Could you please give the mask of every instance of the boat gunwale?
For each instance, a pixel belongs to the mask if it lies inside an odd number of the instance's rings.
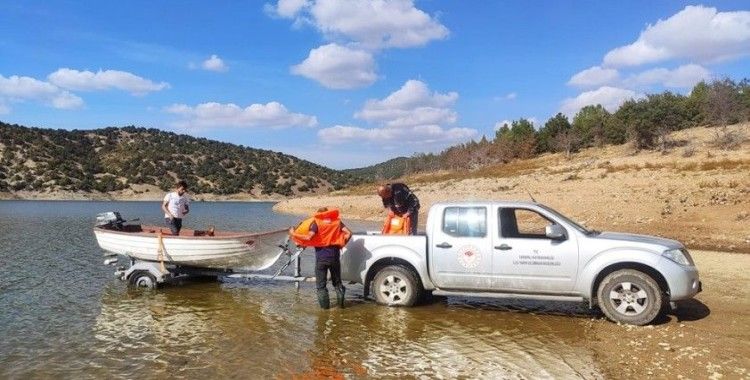
[[[163,233],[161,238],[165,239],[205,240],[232,240],[252,238],[256,239],[264,236],[271,235],[286,231],[286,229],[280,229],[276,230],[255,233],[247,232],[221,231],[217,231],[222,235],[216,235],[212,236],[208,235],[194,236],[172,235],[169,233]],[[94,232],[107,233],[125,236],[149,237],[158,238],[160,232],[144,232],[146,231],[135,232],[121,231],[105,228],[101,226],[94,226]],[[129,225],[132,226],[141,226],[141,230],[148,229],[153,229],[156,231],[162,231],[165,227],[150,225]]]

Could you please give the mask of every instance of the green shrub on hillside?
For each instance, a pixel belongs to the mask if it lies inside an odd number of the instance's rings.
[[[156,185],[165,190],[171,189],[176,179],[186,179],[191,185],[191,190],[196,193],[210,192],[228,194],[252,190],[260,182],[265,195],[292,195],[295,191],[308,192],[345,186],[361,182],[360,178],[276,152],[251,148],[152,129],[139,128],[132,126],[82,131],[77,129],[72,131],[29,128],[0,122],[0,159],[4,177],[0,179],[0,189],[47,191],[61,190],[109,192],[140,184]],[[302,181],[304,177],[314,178],[304,189],[295,188],[295,184]],[[276,185],[283,178],[285,185]]]

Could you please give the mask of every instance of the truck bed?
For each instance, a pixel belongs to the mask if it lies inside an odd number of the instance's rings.
[[[427,236],[423,234],[417,235],[383,235],[379,232],[355,232],[342,253],[341,266],[342,280],[349,282],[364,284],[368,268],[370,268],[381,259],[389,260],[388,257],[400,257],[411,263],[420,274],[427,274]],[[429,284],[429,278],[422,278],[424,284],[426,280]]]

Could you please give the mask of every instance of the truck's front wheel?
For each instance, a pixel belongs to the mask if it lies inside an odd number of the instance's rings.
[[[419,280],[414,272],[402,266],[393,265],[384,267],[378,271],[373,280],[372,287],[375,299],[378,304],[392,306],[413,306],[418,299],[422,290]]]
[[[642,272],[630,269],[625,269],[613,272],[606,276],[600,284],[597,292],[598,302],[601,309],[608,318],[617,322],[635,325],[644,325],[653,321],[661,312],[663,305],[662,291],[654,279]]]

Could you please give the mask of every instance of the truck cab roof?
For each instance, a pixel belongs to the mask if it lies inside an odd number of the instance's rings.
[[[435,203],[432,207],[440,206],[445,207],[456,207],[460,206],[464,207],[479,206],[491,206],[514,207],[529,207],[540,206],[541,204],[536,202],[526,201],[506,200],[484,201],[462,201],[440,202]]]

